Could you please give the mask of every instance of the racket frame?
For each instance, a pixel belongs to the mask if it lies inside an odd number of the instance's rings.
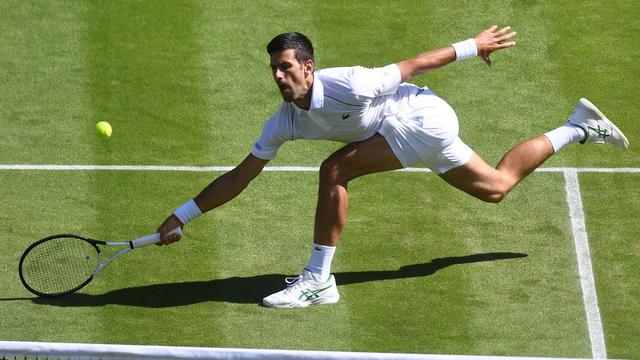
[[[72,293],[84,287],[90,282],[110,263],[116,258],[134,249],[156,243],[160,241],[160,233],[153,233],[130,241],[116,242],[107,242],[86,237],[74,234],[58,234],[45,237],[31,244],[23,253],[20,259],[18,270],[21,282],[27,290],[41,297],[57,297]],[[23,274],[23,264],[24,260],[31,250],[42,243],[48,241],[59,238],[71,238],[87,242],[93,246],[97,254],[98,264],[96,268],[93,272],[85,281],[74,288],[60,293],[49,294],[33,289],[25,280]],[[116,252],[102,262],[102,253],[98,245],[115,247],[122,246],[123,248]],[[170,232],[171,234],[176,233],[182,235],[181,228],[178,227]]]
[[[86,280],[74,288],[73,289],[58,293],[44,293],[31,287],[25,279],[23,273],[23,264],[25,259],[32,249],[45,242],[56,239],[63,238],[78,239],[75,241],[84,241],[93,246],[96,251],[99,267],[102,262],[102,254],[98,245],[102,245],[106,244],[105,242],[89,238],[74,234],[56,234],[41,239],[31,244],[23,253],[20,259],[18,270],[21,282],[25,288],[34,294],[43,297],[56,297],[75,292],[88,284],[96,274],[95,270]]]

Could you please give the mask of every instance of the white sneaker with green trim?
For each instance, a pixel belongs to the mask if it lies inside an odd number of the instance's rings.
[[[327,304],[337,303],[340,297],[337,288],[334,276],[332,274],[326,282],[319,281],[316,275],[304,269],[300,276],[284,278],[287,286],[284,290],[274,293],[263,299],[263,305],[267,307],[280,308],[287,308],[306,307],[310,305]]]
[[[588,135],[581,143],[589,142],[598,144],[611,143],[623,149],[627,149],[630,143],[625,136],[598,108],[585,98],[581,98],[573,112],[569,117],[569,122],[574,125],[581,127]]]

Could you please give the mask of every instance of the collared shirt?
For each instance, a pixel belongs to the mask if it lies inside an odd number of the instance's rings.
[[[257,157],[266,160],[274,159],[279,148],[285,141],[300,139],[315,139],[332,140],[347,143],[361,141],[369,138],[375,134],[381,126],[386,107],[386,102],[398,89],[401,83],[401,74],[397,65],[393,64],[384,67],[371,69],[358,66],[326,69],[315,71],[309,110],[301,109],[293,103],[284,102],[266,123],[260,137],[253,147],[252,154]]]

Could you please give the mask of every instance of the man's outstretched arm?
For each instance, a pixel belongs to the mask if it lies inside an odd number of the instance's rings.
[[[433,50],[418,55],[411,59],[405,60],[397,63],[401,73],[401,78],[403,82],[409,81],[413,77],[448,64],[463,56],[469,56],[469,52],[462,54],[457,54],[455,46],[449,46]],[[466,42],[467,49],[463,48],[459,51],[463,52],[468,49],[469,44],[472,46],[475,41],[476,53],[489,67],[491,64],[490,54],[497,50],[511,47],[515,45],[515,41],[511,41],[517,32],[510,32],[510,26],[497,30],[497,24],[475,36],[475,39],[471,39]]]
[[[217,178],[201,191],[201,193],[194,198],[191,206],[197,206],[197,210],[202,214],[219,206],[231,200],[241,193],[256,176],[260,174],[262,170],[269,161],[258,158],[250,153],[237,167]],[[184,225],[174,213],[167,218],[157,230],[161,235],[161,242],[157,245],[165,245],[180,239],[178,235],[169,235],[169,232],[179,226],[181,227]]]

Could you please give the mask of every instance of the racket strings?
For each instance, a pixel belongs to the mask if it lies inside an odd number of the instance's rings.
[[[99,263],[99,255],[94,246],[84,240],[73,238],[54,238],[39,244],[32,249],[24,259],[22,266],[22,274],[26,283],[33,289],[44,294],[61,294],[72,290],[86,282],[92,275]]]

